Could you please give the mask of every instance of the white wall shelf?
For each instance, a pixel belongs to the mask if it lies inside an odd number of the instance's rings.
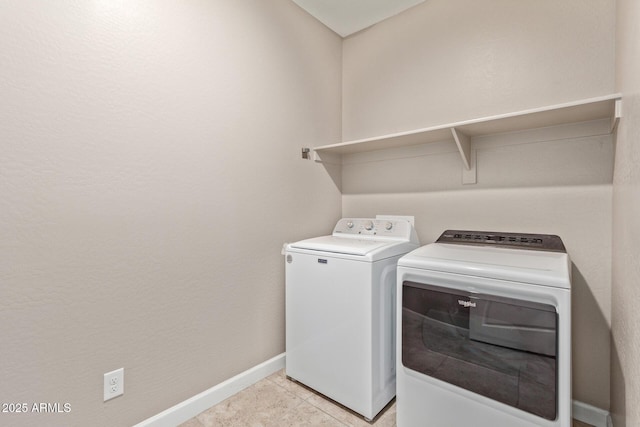
[[[475,154],[472,142],[473,137],[532,129],[604,119],[611,119],[610,132],[614,131],[621,116],[621,93],[603,96],[505,114],[446,124],[409,131],[321,146],[314,148],[314,161],[323,163],[340,164],[342,154],[347,154],[379,150],[450,140],[455,141],[461,156],[463,167],[463,184],[476,183],[475,172]]]

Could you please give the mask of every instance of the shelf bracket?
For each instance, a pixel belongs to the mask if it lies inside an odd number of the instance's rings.
[[[317,163],[329,164],[336,165],[341,165],[342,162],[341,159],[342,156],[340,154],[324,152],[320,153],[313,149],[313,160]]]
[[[451,128],[451,131],[461,156],[464,165],[467,170],[471,170],[471,164],[470,160],[471,154],[471,142],[469,137],[465,134],[455,128]]]
[[[611,118],[610,129],[610,133],[614,133],[616,131],[619,121],[622,116],[622,99],[616,99],[614,105],[614,109],[613,114]]]
[[[470,137],[459,130],[455,128],[451,128],[451,131],[462,159],[463,164],[462,177],[463,184],[477,184],[476,165],[476,151],[471,141]]]

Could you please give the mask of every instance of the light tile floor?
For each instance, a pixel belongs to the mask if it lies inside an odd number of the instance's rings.
[[[250,387],[216,405],[183,424],[179,427],[276,427],[319,426],[342,427],[348,426],[359,427],[395,427],[395,403],[390,404],[375,420],[373,424],[366,422],[363,418],[318,394],[312,390],[286,378],[284,370],[280,370]]]
[[[396,427],[395,401],[391,402],[376,418],[373,423],[367,422],[360,416],[328,399],[308,388],[286,378],[284,370],[280,370],[272,375],[205,411],[184,423],[179,427],[296,427],[301,426],[356,427]],[[584,423],[574,420],[573,427],[591,427]]]

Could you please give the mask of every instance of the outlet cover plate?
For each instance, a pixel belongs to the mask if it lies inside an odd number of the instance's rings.
[[[116,370],[104,374],[104,401],[107,401],[123,394],[124,392],[124,367]]]

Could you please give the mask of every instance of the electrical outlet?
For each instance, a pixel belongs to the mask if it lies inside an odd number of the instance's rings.
[[[104,374],[104,401],[106,401],[121,395],[124,393],[124,367],[116,370]]]

